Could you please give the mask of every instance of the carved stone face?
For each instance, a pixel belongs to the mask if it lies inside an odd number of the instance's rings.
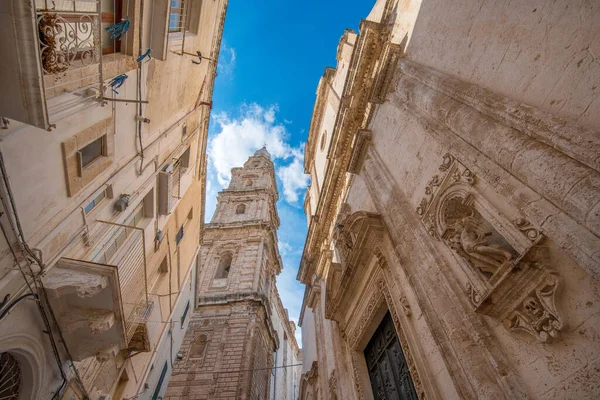
[[[533,316],[538,317],[542,314],[542,309],[540,305],[536,299],[532,297],[529,297],[524,300],[523,305],[525,311],[529,314]]]

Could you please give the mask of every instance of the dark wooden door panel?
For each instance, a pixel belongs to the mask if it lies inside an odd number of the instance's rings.
[[[403,352],[396,333],[390,314],[388,313],[384,318],[365,349],[364,353],[368,369],[374,397],[377,400],[418,400],[418,399]]]

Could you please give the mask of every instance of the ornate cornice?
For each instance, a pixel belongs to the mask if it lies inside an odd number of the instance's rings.
[[[353,145],[352,154],[348,168],[348,172],[354,174],[359,174],[366,151],[371,142],[372,134],[369,130],[360,130],[356,136]]]
[[[351,157],[351,143],[358,130],[366,128],[372,109],[369,105],[373,85],[376,78],[373,74],[376,64],[380,57],[384,42],[387,36],[385,26],[375,22],[363,20],[360,25],[360,32],[353,52],[347,77],[343,91],[340,108],[336,117],[332,138],[332,144],[330,150],[331,158],[326,172],[322,191],[315,214],[319,216],[319,225],[315,224],[311,221],[302,260],[297,278],[305,284],[312,271],[311,260],[322,241],[326,239],[330,232],[330,228],[336,215],[338,202],[334,200],[341,196],[345,183],[346,173]]]
[[[327,104],[327,96],[331,87],[332,81],[335,75],[336,68],[327,67],[319,83],[317,94],[309,129],[308,139],[305,146],[305,152],[304,163],[305,173],[310,174],[310,167],[314,158],[314,150],[317,145],[318,140],[320,136],[320,129],[326,104]]]

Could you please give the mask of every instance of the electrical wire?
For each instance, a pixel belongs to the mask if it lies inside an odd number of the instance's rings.
[[[0,314],[0,322],[8,313],[8,312],[22,300],[30,296],[37,298],[37,295],[33,293],[28,293],[26,294],[21,296],[11,302]]]
[[[300,366],[304,365],[300,363],[296,364],[277,366],[269,368],[268,367],[264,368],[259,368],[240,370],[232,370],[210,371],[200,371],[203,373],[207,374],[211,373],[216,374],[225,374],[234,373],[249,372],[267,370],[286,368]],[[192,371],[190,372],[186,372],[172,373],[171,376],[194,373],[198,371]]]
[[[85,399],[89,398],[83,382],[74,365],[73,360],[65,341],[53,311],[48,300],[47,294],[43,287],[42,281],[38,279],[31,266],[31,259],[33,259],[38,266],[40,271],[44,271],[44,266],[42,262],[29,246],[25,238],[17,211],[3,158],[2,152],[0,152],[0,171],[8,199],[10,203],[11,211],[18,233],[13,231],[20,243],[23,250],[27,253],[29,257],[25,257],[26,262],[35,290],[35,292],[11,244],[11,241],[2,223],[0,221],[0,228],[12,254],[15,261],[30,292],[35,295],[36,303],[45,327],[51,345],[52,351],[58,366],[63,382],[58,391],[54,394],[53,399],[57,398],[66,383],[67,379],[62,363],[61,359],[48,316],[38,294],[42,293],[51,317],[58,333],[62,345],[68,357],[68,361],[78,383],[81,387]],[[0,195],[3,204],[5,204],[5,200],[0,191]]]

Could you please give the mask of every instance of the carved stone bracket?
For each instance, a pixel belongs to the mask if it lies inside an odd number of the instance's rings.
[[[426,186],[425,195],[416,211],[430,234],[445,243],[455,256],[456,263],[467,276],[466,293],[477,312],[504,320],[508,331],[526,331],[541,341],[558,337],[558,332],[564,325],[554,305],[555,290],[550,290],[549,282],[558,282],[559,278],[546,267],[548,259],[547,249],[543,244],[545,237],[536,227],[522,217],[510,221],[478,192],[474,174],[451,154],[445,154],[439,168],[440,174],[433,176]],[[542,298],[542,293],[551,293],[552,299]]]
[[[402,54],[403,50],[401,45],[388,42],[384,45],[382,52],[381,61],[378,67],[378,72],[376,75],[376,80],[373,86],[372,101],[378,103],[383,103],[388,92],[395,68]]]
[[[360,130],[356,135],[354,140],[352,152],[350,160],[347,171],[353,174],[357,174],[360,172],[367,150],[372,138],[372,133],[367,130]]]
[[[523,331],[532,335],[541,342],[545,342],[552,338],[556,339],[564,325],[563,321],[557,310],[555,302],[555,297],[560,285],[560,277],[556,274],[552,273],[532,291],[528,293],[526,298],[513,310],[503,322],[505,327],[510,331]]]

